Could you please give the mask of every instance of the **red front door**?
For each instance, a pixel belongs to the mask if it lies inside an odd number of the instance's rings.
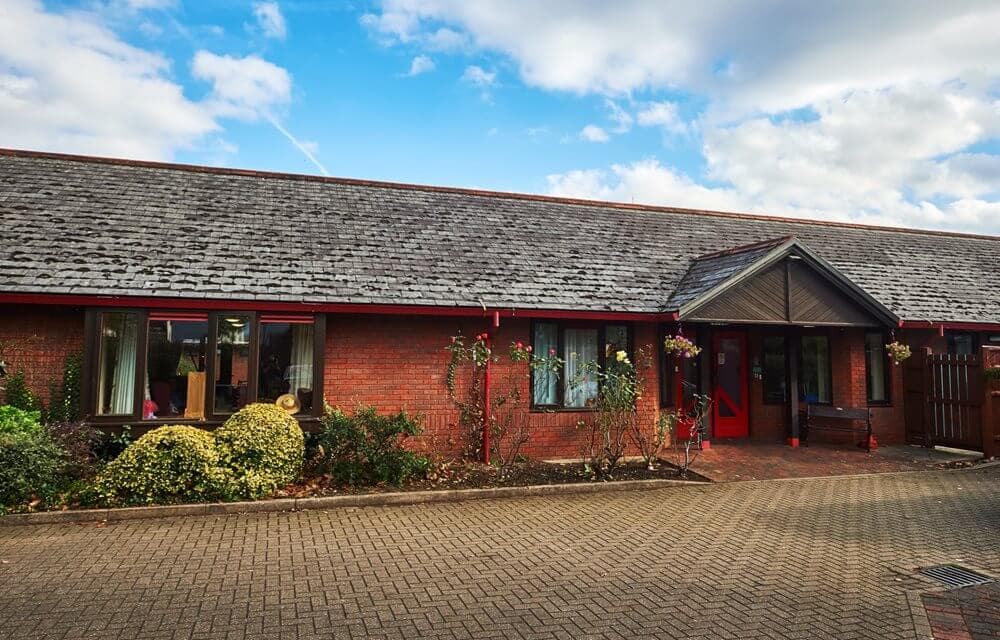
[[[748,383],[746,334],[738,331],[722,331],[714,334],[713,341],[714,390],[712,397],[714,404],[713,415],[714,437],[721,438],[749,436],[748,405]]]

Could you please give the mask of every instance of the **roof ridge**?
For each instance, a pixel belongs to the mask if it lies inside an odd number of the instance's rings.
[[[832,221],[774,215],[687,208],[661,205],[627,203],[579,198],[572,198],[515,192],[454,187],[293,173],[141,160],[7,148],[0,147],[0,156],[63,160],[98,164],[184,171],[209,174],[291,180],[441,193],[459,194],[488,197],[635,211],[775,222],[804,225],[867,230],[930,236],[956,237],[1000,242],[1000,236],[962,232]]]

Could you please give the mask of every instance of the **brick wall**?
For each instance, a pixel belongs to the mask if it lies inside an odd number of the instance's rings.
[[[0,305],[0,344],[12,345],[1,354],[8,364],[10,375],[19,370],[24,370],[28,388],[48,403],[50,383],[60,384],[66,356],[74,352],[83,352],[84,312],[77,308],[48,306]]]
[[[362,403],[372,405],[385,413],[403,409],[424,414],[426,430],[421,445],[443,451],[457,451],[461,444],[457,412],[447,395],[445,376],[449,355],[445,348],[453,334],[473,336],[490,328],[487,319],[477,319],[332,315],[328,316],[324,392],[328,403],[348,410]],[[576,423],[593,415],[587,412],[533,412],[526,409],[518,415],[530,428],[530,439],[523,452],[534,458],[579,457],[584,438]],[[504,319],[500,329],[494,332],[496,349],[504,353],[510,343],[519,340],[530,345],[530,321]],[[492,368],[495,390],[519,384],[523,398],[529,398],[529,379],[506,365]],[[655,366],[647,372],[647,391],[639,404],[644,420],[656,421],[658,411],[657,370]],[[635,345],[656,344],[655,324],[634,324]]]

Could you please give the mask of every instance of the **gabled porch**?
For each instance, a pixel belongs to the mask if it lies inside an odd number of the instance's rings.
[[[714,405],[704,436],[707,443],[727,439],[784,440],[794,448],[803,440],[804,413],[807,405],[872,409],[874,427],[891,441],[902,441],[902,411],[897,417],[892,390],[899,386],[884,348],[900,319],[841,272],[792,236],[696,257],[666,307],[677,321],[663,326],[663,335],[682,333],[702,347],[701,355],[691,359],[664,357],[661,396],[663,406],[689,405],[697,394],[710,394]],[[823,440],[851,441],[846,432]],[[899,438],[895,438],[895,422],[899,422]]]

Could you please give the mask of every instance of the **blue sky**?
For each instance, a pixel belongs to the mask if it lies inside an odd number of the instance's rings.
[[[806,5],[793,1],[708,0],[698,6],[656,0],[516,2],[501,0],[389,0],[368,2],[121,0],[47,1],[7,0],[0,6],[0,146],[472,187],[1000,234],[1000,42],[990,27],[1000,23],[997,3],[897,1]]]

